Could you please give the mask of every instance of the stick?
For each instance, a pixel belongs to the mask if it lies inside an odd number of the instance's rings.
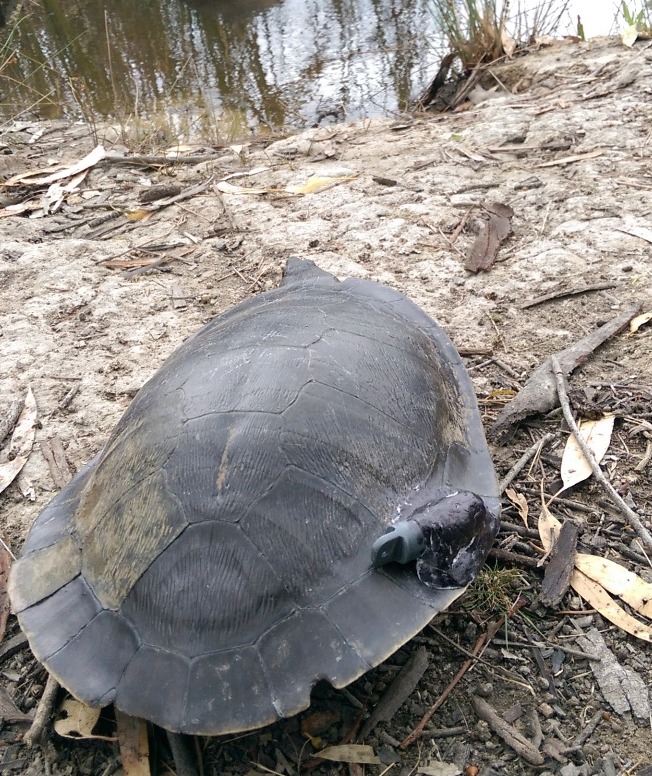
[[[587,724],[586,723],[580,734],[576,737],[572,743],[572,746],[578,747],[582,747],[591,736],[599,725],[605,718],[605,714],[604,710],[597,710]]]
[[[552,369],[556,382],[559,399],[565,419],[590,466],[595,477],[601,484],[611,499],[619,508],[646,547],[652,551],[652,536],[645,527],[636,513],[629,507],[604,475],[579,430],[571,412],[569,401],[564,382],[564,376],[558,359],[554,354],[551,358]]]
[[[488,702],[477,696],[471,696],[472,704],[477,715],[487,723],[508,746],[529,763],[536,766],[544,765],[544,757],[533,744],[520,734],[514,727],[503,720]]]
[[[436,701],[429,709],[415,728],[401,743],[400,747],[404,750],[422,735],[427,724],[435,713],[443,704],[452,691],[475,661],[475,657],[479,656],[484,646],[488,640],[488,633],[483,633],[478,639],[474,647],[473,652],[474,657],[466,660]]]
[[[538,600],[543,606],[554,607],[559,604],[568,589],[573,571],[579,529],[577,525],[569,520],[565,520],[553,547],[548,564],[546,568]]]
[[[441,707],[452,691],[488,645],[506,620],[525,604],[525,600],[517,600],[507,613],[503,615],[497,620],[489,624],[486,632],[479,637],[472,651],[473,657],[468,659],[461,667],[437,700],[430,708],[410,734],[402,741],[400,747],[404,750],[422,736],[427,724],[435,713]]]
[[[608,283],[600,283],[587,285],[572,289],[562,289],[534,298],[519,305],[519,309],[527,309],[551,300],[580,294],[593,291],[605,290],[617,287],[617,283],[610,282]]]
[[[518,553],[515,553],[497,548],[491,548],[489,552],[489,557],[514,564],[524,566],[536,570],[540,570],[539,562],[536,558],[532,558]]]
[[[12,402],[5,416],[0,423],[0,444],[12,432],[24,407],[24,399],[20,399]]]
[[[504,444],[512,434],[517,424],[527,416],[538,413],[544,414],[556,408],[559,404],[555,381],[551,368],[551,361],[548,357],[536,368],[524,386],[517,395],[502,411],[488,433],[489,437],[499,444]],[[571,345],[555,354],[566,376],[586,361],[587,357],[597,348],[609,339],[620,333],[640,310],[640,303],[631,307],[602,326]]]
[[[545,446],[556,437],[554,433],[547,433],[544,437],[534,443],[518,460],[509,471],[500,483],[499,488],[501,495],[520,472],[531,459],[540,453],[544,446]]]
[[[361,739],[365,739],[373,730],[380,721],[388,721],[392,719],[403,704],[412,693],[423,676],[428,666],[428,654],[425,647],[418,647],[391,684],[362,727],[360,734]]]
[[[29,729],[25,734],[23,740],[28,746],[34,746],[40,743],[44,740],[46,730],[50,722],[55,703],[56,696],[60,686],[56,679],[49,673],[48,678],[42,695],[36,710],[33,722]]]

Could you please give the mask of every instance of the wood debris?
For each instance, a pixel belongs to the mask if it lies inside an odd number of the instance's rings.
[[[590,666],[605,699],[617,714],[623,714],[631,711],[636,718],[647,721],[650,717],[650,708],[649,689],[644,679],[637,673],[630,668],[623,667],[608,647],[601,633],[596,628],[592,628],[576,639],[578,643],[586,652],[591,652],[601,658],[599,662],[591,659]]]
[[[536,413],[543,414],[549,412],[559,405],[556,382],[551,367],[551,359],[547,358],[531,375],[527,382],[514,399],[505,407],[489,430],[489,436],[499,444],[504,444],[512,435],[517,424],[525,418]],[[556,354],[566,377],[585,361],[588,356],[602,344],[623,331],[628,325],[630,321],[642,307],[638,304],[627,309],[623,313]]]
[[[428,667],[429,660],[426,647],[420,646],[413,653],[408,661],[390,685],[385,693],[374,709],[370,717],[363,725],[360,735],[363,739],[368,736],[379,722],[391,720],[399,709],[415,689]]]
[[[496,259],[498,251],[502,243],[511,233],[511,219],[514,214],[511,207],[497,203],[492,203],[485,206],[488,212],[488,220],[483,226],[479,235],[471,247],[464,265],[467,270],[473,272],[490,269]]]
[[[495,733],[511,748],[521,757],[529,763],[535,766],[542,766],[545,760],[540,751],[513,726],[503,720],[494,708],[484,699],[478,696],[472,696],[472,703],[477,715],[486,722]]]
[[[552,607],[557,606],[560,602],[568,589],[574,568],[574,562],[579,530],[576,524],[567,519],[563,524],[553,546],[547,566],[539,595],[539,600],[542,605]]]

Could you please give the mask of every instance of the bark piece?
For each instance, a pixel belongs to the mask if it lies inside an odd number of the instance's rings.
[[[464,265],[467,270],[473,272],[490,269],[495,262],[500,245],[511,234],[511,223],[510,218],[513,213],[507,206],[494,205],[489,215],[489,220],[484,225],[480,233],[471,247]]]
[[[570,520],[566,520],[562,526],[551,553],[550,560],[546,568],[539,597],[539,601],[545,606],[554,607],[558,605],[569,587],[571,577],[574,567],[574,561],[579,531],[577,525]]]
[[[530,415],[547,413],[559,406],[559,401],[555,377],[551,367],[551,357],[548,357],[533,373],[525,385],[516,396],[502,411],[488,433],[489,437],[499,444],[503,444],[508,441],[519,422]],[[591,353],[606,341],[620,333],[640,310],[640,304],[627,309],[620,315],[556,354],[563,372],[566,377],[585,361]]]
[[[59,437],[55,436],[47,441],[40,442],[41,451],[46,460],[55,485],[58,489],[62,489],[69,481],[73,475],[65,456],[65,452],[63,446]]]
[[[16,705],[5,687],[0,684],[0,718],[3,722],[8,724],[23,723],[31,724],[32,720],[31,716],[22,712]]]
[[[623,714],[631,711],[636,718],[649,721],[650,711],[649,692],[646,683],[640,675],[631,669],[623,667],[608,647],[600,632],[596,628],[592,628],[576,641],[586,651],[600,656],[600,662],[589,660],[591,668],[605,699],[617,714]]]

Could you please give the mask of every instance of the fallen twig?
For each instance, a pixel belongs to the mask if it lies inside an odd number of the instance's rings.
[[[605,712],[602,710],[598,710],[586,724],[581,732],[572,742],[571,746],[576,747],[582,747],[595,731],[598,726],[605,718]]]
[[[72,472],[65,457],[65,453],[60,438],[56,435],[48,441],[42,441],[40,445],[41,451],[47,462],[53,480],[57,488],[62,489],[69,481],[72,477]]]
[[[583,454],[588,462],[595,477],[600,483],[612,500],[619,508],[646,547],[652,551],[652,537],[641,521],[639,517],[626,503],[607,479],[600,468],[579,430],[572,414],[564,382],[564,374],[558,358],[554,354],[551,358],[551,365],[556,384],[559,399],[565,419]]]
[[[435,713],[443,704],[458,683],[477,660],[507,619],[513,615],[519,608],[525,604],[525,600],[517,600],[511,609],[497,620],[489,624],[486,632],[479,637],[472,651],[472,657],[465,661],[448,685],[412,731],[401,743],[401,749],[405,749],[423,735],[427,724]]]
[[[617,283],[609,282],[611,283],[600,283],[587,285],[576,288],[563,288],[535,298],[519,305],[519,309],[527,309],[545,302],[564,297],[571,296],[593,291],[605,290],[617,287]]]
[[[533,744],[523,736],[511,725],[504,721],[487,701],[477,696],[472,696],[471,700],[476,714],[488,724],[505,743],[530,764],[537,766],[543,765],[544,757]]]
[[[431,624],[428,627],[436,634],[437,638],[447,642],[455,649],[459,651],[476,662],[486,666],[492,673],[500,675],[506,681],[521,687],[530,687],[522,681],[518,681],[512,678],[510,671],[499,666],[468,650],[453,639],[449,637],[439,629]]]
[[[215,161],[225,156],[223,155],[207,155],[181,156],[171,157],[156,155],[139,155],[127,156],[116,153],[108,153],[97,165],[105,165],[113,166],[117,164],[124,164],[130,166],[161,166],[172,167],[178,164],[198,164],[209,161]]]
[[[50,723],[55,703],[57,693],[60,686],[56,679],[49,673],[48,678],[42,695],[37,707],[32,724],[29,730],[24,734],[23,742],[30,746],[34,746],[42,742],[45,738],[46,729]]]
[[[555,433],[548,433],[543,437],[534,443],[518,460],[502,480],[499,486],[501,495],[520,472],[531,459],[539,455],[542,449],[551,441],[555,438]]]
[[[503,409],[498,418],[489,431],[489,436],[500,444],[506,442],[519,422],[530,415],[537,413],[544,414],[556,408],[559,404],[555,378],[551,369],[551,356],[534,371],[525,385],[511,402]],[[580,365],[585,362],[588,356],[602,344],[622,331],[640,310],[640,304],[627,309],[623,313],[558,353],[554,354],[562,367],[564,376],[568,376]]]
[[[518,565],[533,569],[540,570],[539,561],[535,558],[501,549],[499,548],[492,548],[489,552],[489,557],[495,559],[512,563]]]
[[[408,661],[391,683],[369,717],[365,722],[360,733],[361,739],[365,739],[374,729],[378,722],[391,720],[398,710],[412,693],[428,667],[428,653],[425,647],[421,646],[416,649]]]
[[[482,651],[484,647],[489,640],[488,633],[481,634],[474,647],[473,652],[474,657],[465,661],[453,678],[449,684],[440,695],[436,702],[428,710],[421,720],[413,730],[401,743],[401,749],[405,749],[421,737],[427,724],[435,713],[441,707],[452,691],[473,664]]]

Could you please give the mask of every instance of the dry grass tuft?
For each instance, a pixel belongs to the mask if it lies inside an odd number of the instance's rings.
[[[464,72],[469,72],[480,65],[493,62],[507,55],[511,56],[516,49],[535,43],[538,38],[555,32],[568,6],[568,0],[543,0],[532,8],[517,4],[515,13],[511,14],[512,6],[508,0],[498,3],[494,0],[432,0],[433,13],[451,51],[461,60]]]

